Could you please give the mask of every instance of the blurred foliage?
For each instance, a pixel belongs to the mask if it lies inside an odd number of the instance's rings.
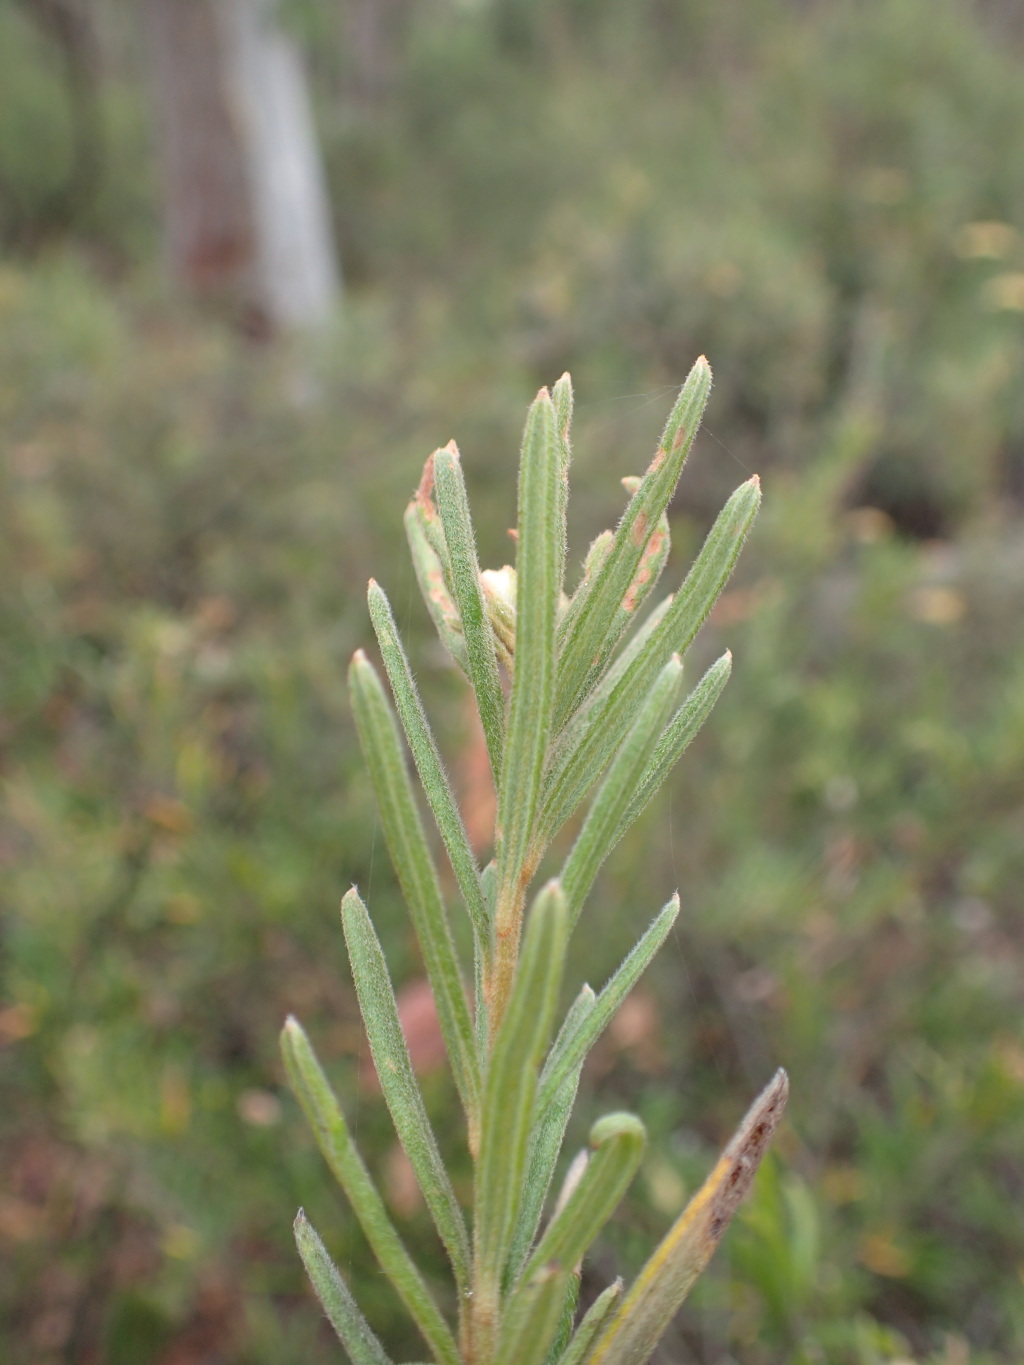
[[[291,1215],[307,1202],[395,1351],[391,1303],[282,1086],[274,1039],[285,1012],[301,1011],[354,1107],[361,1139],[398,1208],[408,1203],[383,1106],[368,1083],[335,907],[350,881],[363,887],[401,980],[419,974],[356,759],[342,685],[349,652],[368,638],[361,587],[371,571],[388,587],[458,774],[474,754],[456,681],[430,647],[400,538],[400,515],[425,454],[454,434],[464,452],[487,562],[501,563],[521,414],[535,387],[572,367],[579,397],[573,533],[578,550],[619,512],[617,476],[635,472],[692,357],[707,352],[719,384],[673,520],[678,565],[727,488],[761,471],[767,504],[740,575],[694,652],[734,648],[734,681],[673,786],[609,863],[576,951],[579,975],[598,983],[676,883],[684,896],[681,928],[588,1073],[577,1131],[618,1096],[639,1108],[654,1137],[648,1165],[583,1291],[640,1262],[758,1086],[779,1062],[793,1074],[790,1124],[771,1166],[660,1358],[665,1362],[1006,1365],[1024,1356],[1024,1051],[1019,889],[1024,871],[1024,188],[1024,79],[1012,7],[918,0],[844,4],[488,0],[343,7],[293,0],[288,18],[309,48],[349,290],[345,333],[318,352],[247,348],[173,299],[159,281],[144,77],[129,5],[97,2],[92,73],[100,134],[92,182],[67,195],[77,164],[66,67],[35,5],[0,1],[0,869],[0,1126],[1,1356],[15,1364],[336,1361],[290,1242]],[[447,1079],[430,1076],[427,1098],[440,1127],[452,1106]],[[409,1209],[409,1240],[430,1261],[430,1220]],[[375,42],[351,29],[355,12],[380,23]]]

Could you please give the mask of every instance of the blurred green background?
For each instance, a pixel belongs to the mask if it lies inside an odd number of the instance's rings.
[[[711,358],[717,387],[673,512],[673,580],[730,488],[759,472],[766,505],[733,584],[693,651],[695,663],[731,646],[735,676],[704,734],[600,879],[567,987],[600,982],[677,885],[684,901],[678,930],[585,1075],[572,1140],[605,1108],[634,1105],[653,1139],[641,1176],[584,1277],[585,1296],[639,1265],[776,1064],[793,1078],[789,1121],[753,1195],[657,1357],[661,1365],[993,1365],[1024,1360],[1024,303],[1024,21],[1015,0],[422,0],[291,0],[284,18],[307,57],[346,290],[339,327],[315,343],[247,339],[218,309],[191,304],[164,273],[149,74],[133,5],[97,0],[85,83],[52,19],[62,6],[0,0],[0,970],[0,1357],[14,1365],[323,1365],[342,1358],[302,1278],[289,1229],[297,1205],[308,1207],[397,1359],[419,1354],[283,1086],[275,1039],[285,1013],[299,1013],[334,1073],[361,1142],[420,1256],[442,1274],[429,1220],[411,1197],[367,1069],[336,908],[351,881],[367,895],[400,982],[421,974],[357,757],[343,681],[349,653],[370,638],[363,587],[372,572],[389,590],[453,768],[470,793],[475,742],[460,684],[436,651],[408,569],[400,516],[427,453],[454,436],[464,455],[485,564],[506,560],[519,432],[529,398],[568,367],[577,385],[572,558],[621,510],[620,476],[642,471],[681,377],[699,352]],[[447,1077],[425,1077],[429,1105],[458,1171],[466,1172]],[[375,43],[355,41],[369,13]]]

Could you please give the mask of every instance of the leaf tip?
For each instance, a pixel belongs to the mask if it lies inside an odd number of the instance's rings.
[[[610,1141],[617,1140],[642,1144],[646,1143],[646,1129],[642,1121],[635,1114],[619,1111],[602,1116],[592,1125],[589,1136],[589,1145],[594,1151]]]
[[[713,1242],[717,1242],[749,1188],[781,1119],[789,1095],[789,1080],[785,1069],[779,1068],[769,1083],[751,1106],[723,1153],[717,1168],[718,1179],[710,1178],[712,1201],[708,1231]]]

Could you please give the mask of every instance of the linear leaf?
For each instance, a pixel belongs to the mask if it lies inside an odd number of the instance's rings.
[[[410,1059],[384,955],[366,908],[354,887],[342,901],[342,920],[359,1003],[381,1087],[400,1140],[412,1166],[426,1202],[450,1258],[460,1292],[468,1287],[470,1255],[465,1223],[434,1136]]]
[[[545,809],[546,827],[556,828],[563,811],[570,812],[601,771],[628,728],[639,699],[645,695],[657,673],[674,651],[683,657],[729,577],[760,504],[760,488],[756,475],[732,494],[709,533],[680,590],[673,596],[656,626],[645,631],[642,647],[630,650],[629,666],[613,668],[595,691],[592,701],[559,740],[558,756],[550,774]]]
[[[637,1170],[646,1142],[645,1127],[635,1115],[614,1112],[599,1119],[590,1130],[590,1159],[579,1181],[562,1207],[556,1212],[527,1265],[523,1275],[527,1283],[543,1265],[553,1261],[574,1267],[579,1264],[618,1204]]]
[[[788,1093],[788,1079],[781,1069],[751,1107],[709,1177],[644,1267],[587,1360],[587,1365],[645,1365],[658,1341],[715,1250],[738,1205],[747,1192],[784,1109]]]
[[[593,802],[560,876],[570,916],[570,928],[576,923],[586,897],[600,868],[617,841],[619,829],[637,786],[651,761],[657,741],[675,701],[682,675],[682,662],[675,654],[659,673],[632,726],[610,766]]]
[[[576,620],[582,611],[600,566],[611,550],[614,543],[614,533],[610,528],[599,534],[591,543],[584,561],[582,577],[571,597],[560,613],[558,631],[558,639],[560,643],[571,633]]]
[[[732,654],[727,650],[707,671],[674,715],[662,736],[648,765],[636,786],[621,826],[615,838],[617,842],[657,792],[668,773],[700,729],[716,703],[731,674]]]
[[[553,1101],[563,1081],[585,1058],[667,936],[678,914],[679,898],[677,893],[661,910],[598,995],[593,1008],[572,1032],[564,1031],[549,1057],[542,1073],[537,1100],[537,1113],[542,1114]]]
[[[565,1351],[558,1361],[556,1365],[580,1365],[589,1350],[621,1299],[623,1287],[623,1280],[619,1277],[599,1295],[581,1321]]]
[[[453,1336],[393,1226],[382,1199],[351,1138],[338,1102],[307,1038],[298,1022],[289,1016],[281,1035],[282,1052],[290,1083],[301,1104],[327,1163],[342,1187],[380,1265],[402,1299],[436,1357],[444,1365],[460,1365]]]
[[[665,513],[697,430],[711,386],[711,372],[705,357],[700,357],[689,373],[671,413],[654,458],[629,503],[616,531],[614,546],[595,577],[582,609],[576,617],[571,632],[565,639],[559,663],[558,711],[555,725],[560,726],[579,704],[591,666],[633,581],[652,533]]]
[[[612,617],[598,649],[587,671],[581,689],[581,697],[586,698],[603,674],[622,637],[637,620],[639,611],[658,582],[669,555],[671,542],[668,518],[664,514],[659,520],[645,547],[633,578]]]
[[[495,785],[501,780],[504,733],[504,699],[501,687],[494,634],[486,611],[480,580],[480,572],[467,494],[457,447],[453,442],[434,454],[434,471],[437,499],[451,562],[452,584],[466,642],[470,676],[482,722]]]
[[[732,573],[747,536],[762,502],[759,478],[755,475],[738,487],[727,501],[708,534],[700,551],[678,592],[674,596],[665,620],[665,629],[674,651],[683,654],[703,624]]]
[[[530,860],[540,854],[531,848],[550,731],[555,681],[555,635],[560,581],[565,551],[560,515],[561,459],[554,407],[546,389],[541,390],[530,409],[524,433],[520,471],[517,558],[516,650],[504,766],[498,806],[498,887],[495,920],[494,985],[489,1003],[491,1031],[498,1025],[514,974],[525,889],[536,867]]]
[[[498,1320],[501,1281],[511,1243],[523,1184],[540,1059],[549,1040],[565,958],[567,923],[565,901],[557,881],[541,889],[528,916],[521,960],[505,1016],[496,1036],[486,1079],[479,1160],[476,1173],[474,1318],[479,1337],[475,1344],[476,1355],[484,1361],[493,1352]]]
[[[478,1055],[480,1059],[481,1075],[485,1071],[490,1039],[486,992],[491,942],[487,943],[488,954],[486,962],[478,955],[476,966],[475,989],[475,1015],[474,1022]],[[493,858],[482,870],[480,877],[488,921],[493,922],[497,888],[497,863]]]
[[[501,935],[507,936],[522,913],[523,878],[532,837],[546,755],[554,689],[554,635],[565,546],[560,519],[561,460],[554,405],[543,388],[528,411],[519,476],[519,528],[516,545],[516,657],[508,715],[508,738],[503,779],[498,797],[498,888],[496,926],[502,954]],[[512,960],[517,945],[513,941],[506,956]]]
[[[506,1284],[514,1284],[519,1278],[537,1231],[576,1095],[584,1057],[568,1072],[549,1104],[536,1116],[531,1136],[526,1176],[506,1271]],[[556,1052],[562,1039],[574,1033],[594,1008],[595,996],[590,985],[584,985],[568,1011],[554,1047]]]
[[[391,1365],[390,1359],[361,1312],[313,1226],[300,1208],[294,1223],[294,1233],[298,1251],[324,1311],[349,1355],[353,1365]]]
[[[551,1342],[558,1329],[571,1273],[557,1262],[540,1268],[510,1307],[503,1325],[495,1365],[543,1365]]]
[[[479,1111],[479,1075],[473,1029],[437,875],[414,797],[395,718],[377,674],[361,650],[354,655],[349,671],[350,694],[357,728],[377,800],[391,860],[410,911],[437,1006],[439,1019],[455,1080],[473,1132]]]
[[[570,1276],[563,1302],[558,1325],[547,1354],[545,1365],[554,1365],[561,1356],[571,1336],[579,1299],[581,1275],[577,1267]]]
[[[371,578],[368,593],[369,610],[403,728],[425,792],[444,842],[464,901],[478,938],[486,944],[490,928],[476,861],[418,692],[387,596],[379,585]]]
[[[568,497],[568,478],[571,459],[571,426],[574,404],[574,396],[570,374],[566,371],[551,389],[551,398],[555,413],[556,431],[559,443],[560,465],[558,520],[560,543],[566,544],[566,517]],[[560,595],[564,585],[564,553],[559,567],[558,590]]]
[[[553,746],[546,774],[541,820],[544,831],[550,837],[559,829],[603,771],[603,767],[592,763],[580,776],[580,764],[574,761],[579,750],[585,746],[594,747],[591,732],[603,715],[610,699],[622,679],[633,672],[635,662],[646,649],[649,642],[660,629],[673,601],[670,595],[657,604],[608,670],[591,695],[567,724]],[[635,707],[643,698],[637,690],[631,697]],[[576,794],[575,803],[570,805],[570,791]]]

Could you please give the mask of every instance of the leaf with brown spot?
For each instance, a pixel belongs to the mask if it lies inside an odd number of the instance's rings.
[[[781,1068],[748,1112],[708,1178],[644,1267],[587,1360],[587,1365],[644,1365],[695,1281],[706,1266],[751,1183],[780,1120],[788,1095],[788,1078]]]

